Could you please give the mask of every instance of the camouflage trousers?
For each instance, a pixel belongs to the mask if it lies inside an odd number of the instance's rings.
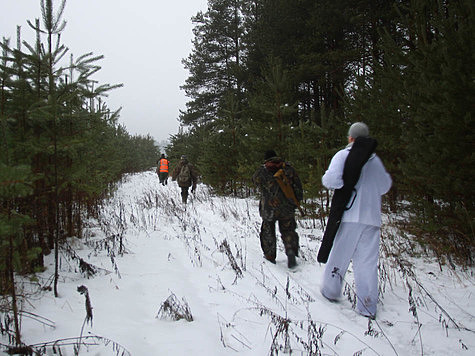
[[[187,199],[189,195],[188,189],[190,188],[188,187],[181,187],[181,192],[182,202],[186,204],[187,203]]]
[[[260,239],[261,247],[266,258],[274,261],[276,257],[276,222],[278,222],[282,240],[284,245],[286,254],[288,255],[289,251],[293,251],[296,256],[298,256],[299,242],[299,237],[295,230],[296,228],[296,222],[294,216],[285,218],[276,219],[269,221],[263,220],[260,233]]]

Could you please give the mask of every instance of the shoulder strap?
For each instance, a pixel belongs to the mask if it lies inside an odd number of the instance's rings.
[[[300,204],[295,195],[295,193],[289,180],[284,171],[285,163],[284,163],[283,167],[278,170],[274,175],[274,177],[279,185],[280,188],[286,197],[294,202],[299,210],[304,217],[305,213],[301,207]]]

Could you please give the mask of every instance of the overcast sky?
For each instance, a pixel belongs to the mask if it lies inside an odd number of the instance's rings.
[[[120,122],[126,126],[128,132],[132,134],[150,135],[159,141],[167,139],[169,135],[177,133],[179,109],[184,109],[187,98],[180,88],[188,74],[180,61],[191,53],[192,29],[191,17],[201,10],[205,13],[208,0],[67,0],[63,19],[68,22],[62,37],[62,42],[75,57],[89,52],[106,57],[99,63],[102,69],[93,77],[102,84],[110,84],[123,83],[125,87],[113,90],[105,100],[112,111],[122,107]],[[12,46],[16,46],[16,25],[22,26],[22,38],[33,44],[34,32],[28,25],[26,21],[41,17],[40,0],[0,0],[0,37],[10,37]],[[54,0],[54,4],[60,4],[61,0]]]

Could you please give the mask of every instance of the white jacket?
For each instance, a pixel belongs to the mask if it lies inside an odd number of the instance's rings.
[[[361,173],[359,180],[355,186],[356,192],[356,197],[350,209],[345,211],[342,218],[342,222],[350,222],[359,223],[376,226],[381,226],[381,196],[388,192],[392,184],[392,180],[379,157],[374,153],[363,167]],[[328,169],[322,177],[322,182],[325,187],[329,189],[338,189],[343,187],[343,170],[345,162],[351,148],[351,144],[344,149],[335,154],[331,161]],[[349,204],[353,201],[355,193],[354,192]]]

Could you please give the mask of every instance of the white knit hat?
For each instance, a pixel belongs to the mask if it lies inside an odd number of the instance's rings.
[[[348,136],[350,136],[355,139],[360,136],[364,137],[368,137],[369,135],[369,129],[368,127],[365,123],[361,122],[356,122],[351,125],[348,132]]]

